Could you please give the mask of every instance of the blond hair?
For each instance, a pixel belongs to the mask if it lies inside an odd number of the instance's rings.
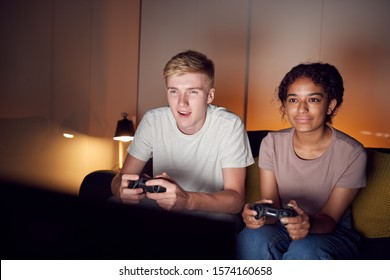
[[[188,73],[202,73],[206,75],[209,79],[210,83],[210,87],[213,87],[214,81],[214,63],[205,55],[199,52],[191,50],[187,50],[176,55],[171,58],[164,67],[163,74],[164,79],[171,76],[176,76]]]

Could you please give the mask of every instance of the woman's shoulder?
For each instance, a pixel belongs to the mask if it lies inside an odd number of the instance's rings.
[[[282,146],[289,145],[287,144],[291,142],[288,140],[292,138],[293,128],[287,128],[285,129],[271,131],[265,136],[262,142],[263,147],[264,146],[271,147]]]
[[[270,131],[266,137],[271,138],[275,140],[284,139],[288,137],[290,137],[293,132],[293,128],[291,127],[292,128],[287,128],[279,130]]]
[[[335,138],[334,136],[336,142],[341,145],[353,148],[364,148],[362,143],[361,143],[356,139],[348,134],[335,128],[332,128],[334,132],[335,136]]]
[[[363,145],[363,144],[351,136],[339,130],[333,128],[335,136],[334,135],[335,142],[333,148],[334,153],[341,157],[346,157],[344,158],[351,157],[353,158],[358,157],[362,157],[362,159],[364,159],[366,154],[366,150]]]

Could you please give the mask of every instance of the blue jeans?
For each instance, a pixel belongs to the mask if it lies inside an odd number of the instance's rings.
[[[359,253],[359,246],[360,238],[349,226],[345,226],[348,222],[349,217],[345,217],[340,223],[336,229],[332,234],[317,234],[311,233],[301,240],[291,240],[285,227],[279,222],[273,225],[265,225],[258,229],[250,229],[245,227],[238,235],[237,240],[237,259],[247,259],[252,260],[256,259],[269,260],[316,260],[323,259],[327,260],[340,259],[354,259],[358,257]]]

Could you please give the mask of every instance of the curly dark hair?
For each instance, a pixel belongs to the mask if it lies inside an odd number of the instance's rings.
[[[326,63],[310,63],[308,64],[300,64],[294,67],[285,75],[280,84],[278,88],[278,98],[281,103],[280,109],[283,116],[285,115],[284,104],[286,100],[287,96],[288,87],[292,84],[298,79],[302,77],[306,77],[312,80],[316,86],[321,86],[328,96],[328,105],[332,99],[336,99],[337,103],[331,114],[326,116],[326,123],[332,123],[332,119],[341,105],[343,101],[344,89],[343,83],[343,79],[336,67],[330,64]]]

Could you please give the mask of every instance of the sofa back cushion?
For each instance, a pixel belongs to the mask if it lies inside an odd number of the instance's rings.
[[[253,156],[255,161],[255,163],[247,167],[247,171],[245,183],[245,203],[257,202],[260,198],[260,179],[259,174],[258,159],[261,141],[267,135],[270,130],[258,130],[256,131],[247,131],[248,137],[250,142],[251,150]]]
[[[245,184],[245,203],[250,203],[258,201],[260,198],[260,181],[258,162],[258,157],[254,157],[255,163],[247,167],[247,170]]]
[[[374,149],[375,148],[367,148],[367,186],[361,190],[355,200],[352,206],[352,212],[355,229],[359,231],[364,236],[370,238],[390,237],[390,154],[384,153]]]

